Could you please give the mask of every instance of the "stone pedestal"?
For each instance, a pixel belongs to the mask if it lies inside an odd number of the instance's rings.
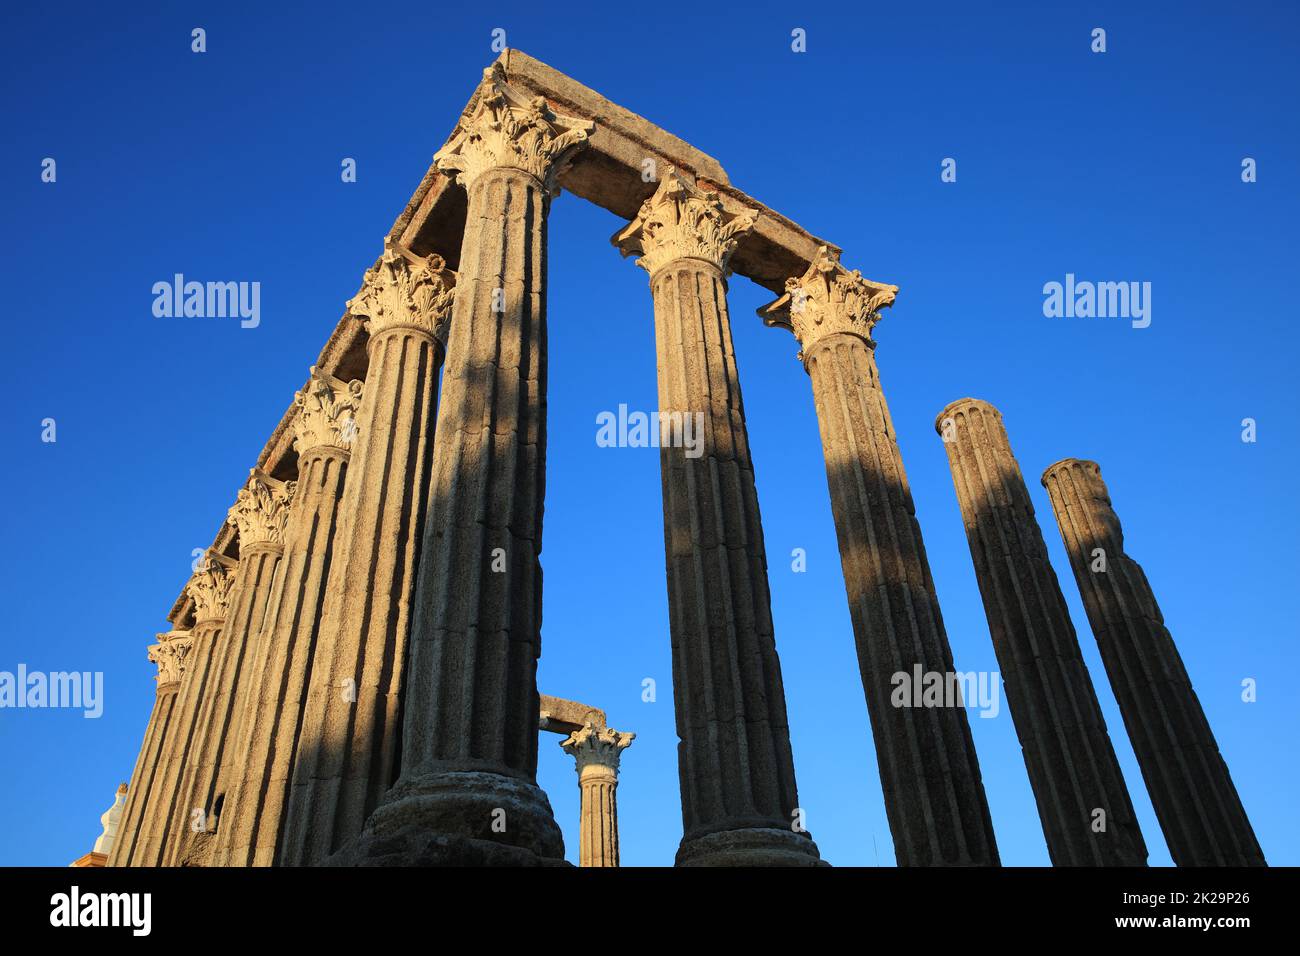
[[[561,742],[561,747],[575,759],[581,797],[580,844],[579,866],[584,867],[619,867],[619,840],[616,795],[621,752],[630,745],[636,735],[588,724]]]
[[[780,666],[773,631],[762,528],[726,303],[725,267],[739,237],[753,227],[753,217],[724,210],[716,194],[701,189],[670,168],[635,220],[612,240],[650,274],[656,334],[665,543],[684,836],[677,855],[677,865],[814,865],[821,861],[808,833],[794,828],[801,822]]]
[[[297,488],[284,532],[285,555],[264,632],[244,676],[234,735],[238,744],[221,782],[225,797],[211,862],[215,866],[268,866],[274,863],[287,805],[295,747],[299,735],[331,563],[351,447],[357,436],[356,417],[362,394],[362,382],[343,383],[313,367],[307,386],[296,395],[295,446],[298,456]]]
[[[420,258],[391,241],[349,308],[367,324],[369,365],[341,505],[341,524],[330,569],[281,844],[281,861],[286,865],[320,865],[359,835],[367,816],[397,774],[402,700],[419,543],[427,513],[437,390],[455,278],[439,256]]]
[[[584,143],[592,126],[555,115],[541,99],[526,99],[509,87],[499,69],[490,70],[477,108],[437,157],[440,171],[454,176],[467,191],[468,209],[435,438],[428,524],[422,545],[414,627],[410,643],[401,777],[368,822],[356,858],[369,864],[432,862],[468,864],[561,862],[564,844],[545,795],[536,785],[538,699],[535,672],[540,651],[542,511],[544,498],[546,359],[546,224],[556,168]]]
[[[944,408],[935,425],[944,442],[990,630],[1052,863],[1057,866],[1145,866],[1147,853],[1095,693],[1026,488],[998,410],[987,402],[965,398]]]
[[[220,638],[212,643],[208,677],[197,709],[191,744],[184,764],[172,826],[163,857],[163,865],[206,866],[223,804],[216,789],[227,759],[246,745],[232,734],[241,682],[249,677],[247,663],[253,656],[262,633],[283,549],[283,534],[295,488],[255,469],[229,512],[229,520],[239,531],[240,574],[230,598],[230,611]]]
[[[801,357],[811,381],[824,450],[830,494],[855,639],[897,863],[901,866],[997,865],[999,858],[967,717],[963,707],[893,707],[894,675],[951,674],[954,666],[901,456],[876,367],[871,331],[881,308],[892,304],[898,287],[872,282],[838,264],[838,256],[823,248],[804,275],[788,279],[786,295],[759,311],[767,324],[791,329],[802,347]]]
[[[1179,866],[1265,866],[1265,859],[1170,633],[1165,626],[1154,595],[1140,566],[1125,553],[1122,529],[1096,462],[1067,458],[1048,467],[1042,474],[1081,596],[1127,730],[1173,860]]]

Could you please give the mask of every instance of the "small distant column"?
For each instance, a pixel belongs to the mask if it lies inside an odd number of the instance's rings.
[[[968,398],[952,403],[939,413],[935,427],[944,441],[990,631],[1052,863],[1057,866],[1145,866],[1147,852],[1074,629],[999,411],[987,402]]]
[[[1173,860],[1178,866],[1262,866],[1267,864],[1176,647],[1141,567],[1124,552],[1123,531],[1096,462],[1067,458],[1048,467],[1042,474],[1085,608],[1153,804]]]
[[[590,723],[573,733],[559,745],[575,759],[581,798],[580,845],[580,867],[619,867],[619,845],[616,794],[621,752],[631,744],[636,734],[617,731]]]

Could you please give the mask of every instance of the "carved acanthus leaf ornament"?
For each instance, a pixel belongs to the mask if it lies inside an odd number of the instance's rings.
[[[283,545],[283,535],[296,486],[296,482],[282,482],[257,469],[253,469],[244,488],[238,492],[236,502],[229,511],[227,520],[238,528],[241,552],[256,544]]]
[[[379,261],[366,272],[361,290],[347,304],[351,314],[365,321],[371,338],[393,328],[413,328],[426,332],[445,345],[447,328],[451,313],[456,276],[439,255],[420,257],[392,239],[386,239],[383,253]]]
[[[728,261],[740,238],[754,227],[758,212],[744,209],[734,213],[724,210],[718,193],[699,188],[670,167],[654,194],[643,203],[636,218],[610,239],[624,256],[637,255],[636,264],[653,275],[663,266],[683,257],[704,260],[726,273]]]
[[[510,168],[522,170],[539,181],[549,196],[555,192],[555,177],[576,151],[585,145],[594,129],[593,123],[576,118],[554,114],[542,96],[529,97],[509,84],[500,65],[496,65],[484,71],[484,82],[475,111],[468,120],[462,120],[451,141],[434,155],[434,161],[441,172],[453,176],[467,191],[485,173],[493,169]]]
[[[880,317],[878,311],[893,304],[899,287],[865,279],[858,270],[849,271],[840,264],[839,254],[823,245],[802,277],[786,279],[786,293],[775,301],[759,309],[758,313],[767,325],[791,330],[804,350],[826,336],[841,333],[855,334],[871,344],[871,331]]]
[[[356,416],[362,400],[363,384],[357,380],[345,383],[312,366],[308,385],[295,394],[294,403],[299,412],[294,422],[295,433],[294,444],[299,456],[311,448],[326,447],[349,449],[356,440],[357,432]]]
[[[186,586],[186,592],[194,602],[194,615],[196,625],[212,621],[221,621],[226,617],[239,563],[209,549]]]
[[[636,735],[629,732],[621,732],[605,727],[599,727],[589,721],[585,726],[569,735],[560,745],[564,751],[575,758],[579,775],[588,766],[601,766],[617,771],[621,752],[631,744]]]
[[[157,666],[158,672],[155,679],[160,688],[180,682],[185,671],[185,662],[193,645],[193,639],[189,630],[177,630],[156,635],[159,643],[148,647],[148,659]]]

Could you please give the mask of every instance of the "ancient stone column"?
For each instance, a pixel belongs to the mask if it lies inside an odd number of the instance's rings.
[[[341,517],[316,641],[280,849],[283,865],[319,865],[359,835],[366,818],[395,777],[399,750],[402,695],[418,549],[428,505],[438,384],[455,277],[436,254],[422,258],[389,240],[379,263],[368,271],[361,291],[349,304],[351,313],[367,324],[369,364],[339,513]]]
[[[619,851],[616,794],[621,752],[630,745],[635,735],[588,723],[561,742],[561,747],[575,759],[581,797],[580,844],[579,865],[583,867],[619,867]]]
[[[164,739],[158,766],[141,814],[141,822],[123,865],[140,866],[162,866],[170,835],[175,838],[173,823],[177,816],[183,771],[190,759],[200,705],[214,682],[214,652],[222,636],[238,575],[239,563],[210,549],[186,586],[186,592],[193,603],[193,625],[190,631],[190,649],[183,659],[182,675],[170,725]],[[119,844],[125,851],[127,842],[124,834]]]
[[[157,666],[155,702],[125,798],[117,816],[111,847],[106,853],[106,866],[125,866],[130,864],[154,787],[155,779],[165,762],[166,747],[174,737],[174,727],[178,703],[178,693],[185,667],[185,660],[194,643],[189,631],[184,629],[157,634],[157,643],[148,648],[148,659]]]
[[[541,98],[526,99],[507,84],[499,66],[486,72],[476,110],[435,158],[441,172],[452,175],[467,190],[468,208],[438,416],[428,522],[422,546],[409,662],[401,777],[368,823],[361,853],[372,863],[431,862],[469,864],[559,862],[564,844],[545,795],[536,784],[538,699],[536,675],[541,619],[541,542],[545,457],[546,336],[546,222],[557,169],[586,139],[590,124],[555,115]]]
[[[1067,458],[1048,467],[1042,474],[1085,608],[1158,819],[1174,862],[1180,866],[1264,866],[1264,857],[1176,647],[1141,567],[1125,553],[1122,529],[1096,462]]]
[[[292,769],[328,581],[351,447],[357,435],[356,415],[362,396],[362,382],[344,383],[312,367],[307,386],[295,395],[294,445],[298,458],[297,488],[284,531],[285,555],[263,633],[245,675],[233,736],[238,745],[223,775],[224,802],[211,860],[214,866],[268,866],[274,864],[290,787]]]
[[[895,433],[879,380],[871,331],[882,309],[893,302],[898,287],[869,281],[839,264],[838,255],[824,246],[802,276],[787,279],[785,295],[759,311],[767,324],[790,329],[802,347],[800,355],[811,382],[825,456],[828,481],[852,623],[897,863],[901,866],[998,865],[999,859],[967,716],[959,700],[955,706],[912,706],[909,694],[895,707],[894,692],[915,675],[953,675],[953,661]]]
[[[246,746],[246,741],[235,739],[234,722],[241,684],[249,675],[248,663],[260,638],[284,549],[284,532],[296,483],[280,481],[255,468],[230,510],[228,520],[239,532],[240,575],[231,595],[230,611],[220,638],[212,643],[209,678],[199,701],[191,744],[186,760],[172,826],[163,859],[164,865],[208,865],[212,838],[223,806],[217,799],[217,786],[226,760]]]
[[[1035,513],[998,410],[987,402],[966,398],[948,405],[935,420],[947,453],[989,627],[1052,863],[1057,866],[1145,866],[1147,853],[1069,613],[1047,553]]]
[[[675,703],[684,834],[676,859],[678,865],[813,865],[820,861],[815,843],[802,829],[781,674],[772,625],[763,535],[726,302],[727,262],[739,238],[754,226],[751,214],[725,210],[718,197],[669,168],[653,196],[644,203],[636,219],[612,238],[615,245],[649,273],[655,320],[661,435],[660,453]]]

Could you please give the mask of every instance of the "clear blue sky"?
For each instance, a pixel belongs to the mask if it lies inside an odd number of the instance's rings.
[[[107,695],[102,719],[56,710],[0,710],[0,862],[62,865],[89,850],[116,785],[131,773],[154,693],[145,650],[188,575],[192,549],[208,545],[234,494],[493,54],[490,31],[717,157],[736,185],[843,249],[846,265],[902,289],[877,331],[878,358],[959,670],[997,669],[934,414],[959,396],[985,397],[1005,413],[1155,864],[1170,862],[1081,607],[1038,474],[1051,461],[1072,455],[1100,461],[1134,555],[1149,576],[1270,863],[1300,865],[1297,831],[1297,415],[1295,411],[1298,19],[1294,3],[1026,4],[747,4],[744,12],[629,4],[306,5],[172,4],[145,14],[98,4],[11,7],[4,27],[3,271],[10,338],[0,512],[0,669],[104,671]],[[599,411],[656,408],[653,333],[646,276],[608,244],[620,221],[568,194],[551,213],[549,449],[544,554],[546,581],[541,690],[605,707],[614,726],[639,735],[624,759],[620,806],[625,864],[669,865],[680,836],[657,452],[596,447]],[[809,385],[788,333],[764,328],[753,311],[773,296],[737,277],[729,295],[765,531],[801,801],[813,836],[832,864],[892,865],[893,857],[853,646]],[[1049,862],[1009,712],[971,722],[1004,863]],[[262,282],[261,327],[242,330],[234,319],[155,319],[150,288],[178,272],[200,279]],[[1042,285],[1065,278],[1152,282],[1152,323],[1044,317]],[[543,735],[539,773],[575,858],[578,790],[571,760]],[[207,29],[208,53],[189,52],[194,26]],[[340,182],[342,158],[358,160],[358,183]],[[1107,29],[1107,53],[1089,52],[1093,27]],[[1242,158],[1258,160],[1258,183],[1241,182]],[[641,702],[642,678],[658,680],[658,702]],[[57,183],[39,181],[43,158],[57,159]],[[939,181],[943,158],[957,159],[957,183]],[[807,549],[807,573],[791,571],[791,549]],[[1258,420],[1258,442],[1241,442],[1244,417]],[[1246,677],[1258,679],[1258,702],[1239,699]],[[792,29],[807,30],[807,53],[791,52]],[[57,419],[57,443],[40,441],[45,417]]]

